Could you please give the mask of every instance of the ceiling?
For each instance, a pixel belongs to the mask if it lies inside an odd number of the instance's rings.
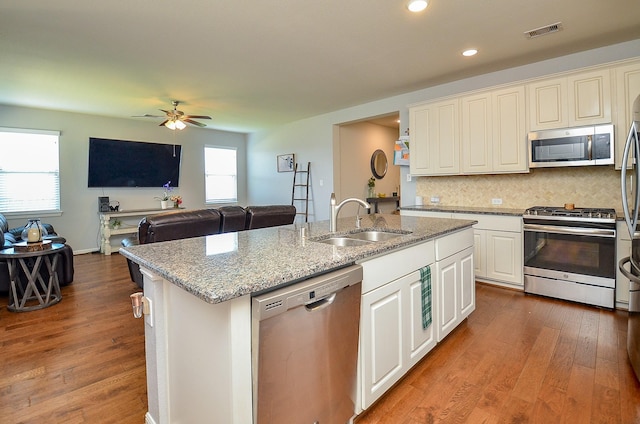
[[[171,100],[180,100],[180,109],[188,114],[211,115],[213,120],[204,122],[211,128],[249,132],[463,78],[624,41],[640,38],[640,0],[431,0],[428,9],[415,15],[406,9],[404,0],[252,0],[111,0],[106,2],[70,0],[0,0],[0,104],[41,108],[126,118],[136,115],[158,114],[158,109],[171,109]],[[523,32],[558,22],[563,23],[563,31],[527,40]],[[469,59],[460,53],[471,46],[480,52]]]

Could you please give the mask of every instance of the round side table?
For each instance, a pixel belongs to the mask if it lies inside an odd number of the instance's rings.
[[[64,248],[64,244],[52,243],[50,248],[44,250],[27,252],[17,251],[13,247],[0,251],[0,259],[6,259],[8,266],[10,280],[8,309],[15,312],[30,311],[44,308],[57,303],[62,299],[57,272],[60,251]]]

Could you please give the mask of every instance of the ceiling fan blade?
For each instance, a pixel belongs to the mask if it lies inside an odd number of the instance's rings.
[[[186,115],[182,117],[185,118],[202,119],[213,119],[209,116],[199,115]]]
[[[198,122],[196,121],[191,120],[191,119],[186,118],[184,119],[180,119],[184,122],[186,122],[200,127],[204,127],[207,125]]]
[[[164,126],[169,120],[168,119],[164,121],[160,124],[158,125],[160,126]]]
[[[131,117],[151,118],[159,118],[163,117],[163,116],[147,114],[143,114],[145,115],[135,115]]]

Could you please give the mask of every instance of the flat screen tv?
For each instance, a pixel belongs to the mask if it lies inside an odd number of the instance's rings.
[[[179,187],[179,182],[181,151],[180,145],[95,138],[89,138],[88,187],[161,187],[171,180],[171,187]]]

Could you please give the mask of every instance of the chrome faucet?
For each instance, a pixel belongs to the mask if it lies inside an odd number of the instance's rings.
[[[337,220],[338,214],[340,210],[346,203],[353,202],[359,203],[362,206],[367,209],[370,209],[370,204],[360,199],[356,198],[348,198],[336,205],[335,193],[332,192],[330,200],[330,232],[337,232]]]

